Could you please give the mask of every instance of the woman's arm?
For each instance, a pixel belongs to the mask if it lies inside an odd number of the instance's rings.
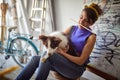
[[[64,50],[59,49],[58,52],[64,56],[71,61],[79,65],[80,65],[84,64],[86,60],[87,60],[91,53],[94,47],[94,45],[96,41],[96,36],[97,35],[93,34],[87,39],[87,41],[83,49],[82,53],[80,57],[73,56],[68,54],[63,51]]]

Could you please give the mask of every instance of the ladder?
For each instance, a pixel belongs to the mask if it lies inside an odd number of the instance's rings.
[[[45,32],[45,23],[46,13],[47,1],[45,0],[32,0],[32,7],[30,16],[31,26],[32,30],[40,32],[40,34]]]
[[[8,3],[4,3],[6,2],[4,0],[2,1],[4,2],[0,3],[1,15],[1,25],[0,29],[1,33],[0,32],[1,36],[0,34],[1,38],[1,40],[0,40],[2,43],[3,45],[4,43],[4,39],[6,31],[6,14],[8,7]]]

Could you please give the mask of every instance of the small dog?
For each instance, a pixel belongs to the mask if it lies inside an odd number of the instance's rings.
[[[56,31],[58,32],[54,32],[47,36],[44,35],[40,35],[39,38],[43,43],[44,47],[45,46],[47,53],[44,57],[41,58],[42,63],[43,62],[50,56],[59,48],[67,50],[69,49],[69,44],[68,46],[69,41],[67,37],[64,33],[60,32]]]

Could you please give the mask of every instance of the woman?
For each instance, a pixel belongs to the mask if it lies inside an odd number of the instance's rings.
[[[75,53],[71,53],[76,55],[78,56],[73,56],[67,53],[63,50],[61,49],[57,50],[57,52],[51,56],[43,63],[38,60],[40,60],[40,56],[36,56],[34,56],[31,60],[31,61],[22,71],[17,77],[16,80],[29,80],[37,68],[38,68],[38,73],[36,77],[36,80],[46,80],[50,71],[51,70],[55,71],[57,74],[58,75],[62,77],[67,80],[72,80],[76,79],[82,75],[85,70],[86,66],[89,62],[89,57],[91,53],[93,48],[96,41],[96,35],[90,31],[90,25],[91,26],[96,22],[98,18],[102,13],[102,11],[97,4],[92,3],[91,5],[87,6],[82,10],[82,14],[80,15],[79,24],[80,24],[87,28],[87,29],[86,29],[79,25],[80,26],[76,26],[70,27],[63,32],[67,35],[71,34],[69,38],[71,42],[72,43],[75,50]],[[44,52],[41,56],[45,54]],[[87,30],[88,28],[89,30]]]

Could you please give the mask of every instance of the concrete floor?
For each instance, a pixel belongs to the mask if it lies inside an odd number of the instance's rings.
[[[0,78],[0,80],[15,80],[15,79],[18,74],[19,70],[18,70],[16,71],[15,71],[9,74],[5,75],[5,77]],[[56,80],[52,75],[51,73],[50,73],[47,80]],[[35,80],[35,75],[33,75],[33,77],[29,80]],[[87,79],[83,77],[82,76],[81,80],[89,80]]]
[[[88,71],[85,71],[81,78],[81,80],[106,80]],[[11,66],[17,65],[13,60],[12,58],[8,59],[4,65],[2,65],[4,62],[4,58],[3,60],[0,56],[0,70],[6,69],[7,68]],[[0,80],[15,80],[16,77],[20,72],[22,68],[21,68],[17,69],[17,70],[12,72],[12,73],[5,75],[5,77],[0,77]],[[51,71],[50,73],[47,80],[54,80],[56,79],[52,76]],[[32,78],[29,80],[35,80],[35,73]],[[2,59],[2,60],[1,61],[1,59]],[[2,69],[2,67],[3,67],[3,68]]]
[[[2,56],[0,55],[0,71],[4,70],[4,69],[11,67],[11,66],[18,65],[14,62],[14,60],[12,59],[12,57],[10,57],[10,59],[7,60],[7,61],[4,58],[3,54]],[[15,80],[16,76],[20,73],[21,70],[22,70],[22,68],[17,69],[17,70],[10,73],[10,74],[5,75],[4,77],[0,77],[0,80]],[[55,80],[55,78],[52,76],[51,71],[48,77],[48,79],[47,80]],[[30,80],[35,80],[35,73]],[[83,80],[86,80],[86,79],[83,79]],[[5,62],[6,61],[6,62]],[[35,72],[36,73],[36,72]]]
[[[85,73],[83,75],[80,80],[106,80],[94,74],[87,71],[85,71]],[[0,77],[0,80],[15,80],[16,76],[17,76],[21,69],[19,69],[9,74],[5,75],[5,77],[3,78]],[[51,73],[50,71],[50,73],[47,80],[56,80]],[[35,73],[32,78],[29,80],[35,80]]]

